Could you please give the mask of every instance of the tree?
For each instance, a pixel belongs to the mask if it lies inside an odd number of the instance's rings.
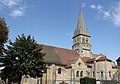
[[[4,54],[3,54],[5,50],[4,45],[7,41],[8,39],[8,35],[9,31],[6,24],[5,20],[2,18],[0,18],[0,58],[3,57]],[[1,78],[1,74],[0,72],[0,76]],[[3,77],[5,77],[4,74]],[[1,64],[1,60],[0,62]],[[0,80],[0,82],[1,82],[1,81]]]
[[[6,24],[5,20],[2,18],[0,18],[0,58],[3,54],[4,47],[4,43],[6,43],[8,39],[8,32],[9,32],[7,27]]]
[[[4,78],[8,78],[11,81],[18,80],[19,84],[20,84],[21,78],[24,75],[28,75],[35,78],[37,77],[41,77],[42,76],[42,72],[44,68],[44,64],[43,60],[44,60],[43,58],[45,54],[45,53],[42,52],[42,46],[38,45],[34,39],[33,37],[32,39],[30,35],[26,37],[23,33],[22,36],[18,36],[15,41],[16,42],[11,42],[10,40],[9,44],[10,45],[6,47],[8,48],[6,51],[6,57],[5,55],[3,59],[2,57],[3,62],[1,66],[5,66],[5,67],[2,71],[2,73],[9,73],[4,76]],[[9,71],[5,71],[7,70],[9,69]]]

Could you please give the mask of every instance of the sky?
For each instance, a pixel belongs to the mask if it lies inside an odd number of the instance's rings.
[[[85,23],[90,33],[91,37],[92,52],[96,54],[103,54],[114,61],[120,56],[120,5],[120,0],[0,0],[0,17],[4,18],[6,22],[10,32],[9,33],[9,39],[10,39],[14,42],[16,37],[24,33],[26,36],[29,35],[33,36],[37,42],[37,43],[41,44],[45,44],[47,45],[60,47],[70,49],[72,49],[72,41],[73,41],[72,37],[77,25],[78,17],[80,11],[80,7],[82,6],[83,14]]]

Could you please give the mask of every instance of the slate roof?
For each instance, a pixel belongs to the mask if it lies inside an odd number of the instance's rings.
[[[116,60],[116,61],[120,61],[120,57]]]

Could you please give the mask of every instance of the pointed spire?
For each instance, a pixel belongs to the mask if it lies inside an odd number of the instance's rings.
[[[82,25],[80,26],[85,26],[83,15],[82,11],[82,7],[80,7],[80,12],[78,20],[78,24]]]
[[[82,5],[80,8],[80,14],[79,14],[77,27],[74,33],[74,36],[72,37],[78,36],[76,35],[83,34],[89,36],[90,36],[90,35],[87,29],[85,24],[82,10]]]

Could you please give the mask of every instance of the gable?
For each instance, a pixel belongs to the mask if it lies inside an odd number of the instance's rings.
[[[80,58],[78,58],[78,59],[75,63],[76,65],[81,66],[85,66],[85,65],[84,61]]]

